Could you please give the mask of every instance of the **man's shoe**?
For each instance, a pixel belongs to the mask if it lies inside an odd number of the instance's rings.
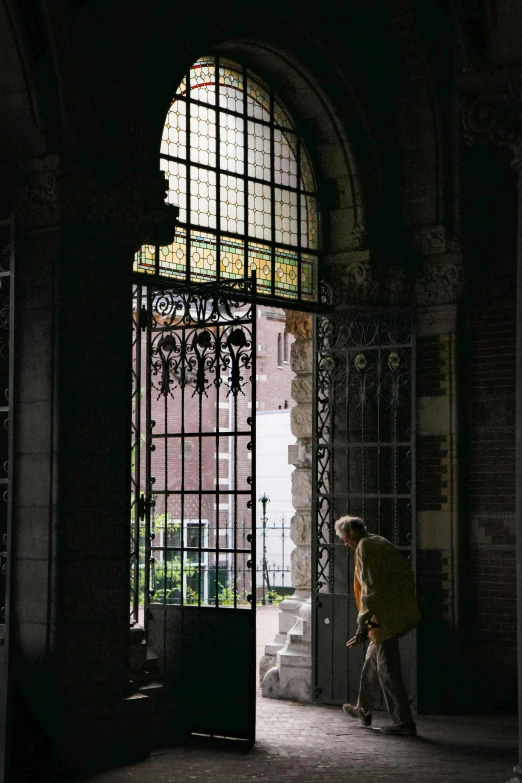
[[[417,732],[415,722],[410,724],[393,724],[381,727],[379,731],[383,734],[398,736],[416,736]]]
[[[372,712],[365,712],[361,707],[354,705],[348,704],[344,704],[342,708],[345,713],[346,714],[353,718],[360,720],[363,726],[370,727],[372,722]]]

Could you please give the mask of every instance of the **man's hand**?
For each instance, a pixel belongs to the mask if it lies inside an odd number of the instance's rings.
[[[357,631],[355,637],[356,643],[359,644],[364,643],[368,638],[368,627],[366,626],[358,626]]]

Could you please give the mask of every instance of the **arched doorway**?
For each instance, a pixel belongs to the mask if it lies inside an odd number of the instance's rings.
[[[255,481],[256,327],[258,302],[301,309],[314,307],[319,293],[318,266],[320,223],[315,181],[307,149],[290,114],[270,87],[243,63],[213,55],[196,61],[181,82],[167,115],[161,148],[161,165],[169,180],[169,200],[181,209],[173,243],[167,247],[145,246],[136,254],[134,295],[133,486],[131,620],[143,619],[148,644],[155,657],[168,702],[184,705],[163,727],[166,740],[175,733],[227,737],[252,742],[255,729]]]
[[[319,300],[319,214],[316,183],[307,148],[290,113],[265,81],[227,54],[198,59],[184,76],[167,115],[161,147],[161,166],[169,179],[169,200],[180,208],[180,220],[171,246],[143,246],[135,258],[134,322],[134,371],[132,619],[139,620],[141,600],[146,633],[168,695],[181,709],[165,728],[166,739],[176,730],[190,734],[236,738],[249,742],[254,740],[255,501],[256,311],[258,301],[308,311],[326,310]],[[413,512],[395,478],[400,474],[411,490],[412,459],[404,468],[404,444],[390,420],[386,435],[378,429],[405,389],[396,385],[406,353],[393,329],[384,343],[379,339],[388,319],[386,312],[366,307],[366,318],[374,327],[376,337],[342,346],[346,388],[353,386],[352,363],[366,389],[374,389],[377,406],[359,434],[348,411],[353,395],[341,402],[338,387],[323,402],[335,419],[337,430],[330,444],[322,444],[317,390],[310,400],[310,452],[315,458],[304,466],[310,485],[314,482],[315,506],[310,505],[306,589],[315,596],[313,656],[316,688],[311,683],[302,692],[334,704],[358,679],[361,661],[354,655],[350,665],[340,660],[346,649],[339,643],[335,655],[332,642],[349,635],[350,567],[342,550],[342,582],[331,581],[340,550],[333,536],[333,520],[359,504],[376,506],[377,519],[370,529],[387,534],[381,523],[381,505],[391,505],[397,544],[407,519],[411,537]],[[347,166],[344,210],[337,210],[337,244],[329,242],[329,251],[361,288],[371,283],[368,252],[361,248],[363,235],[361,196],[354,184],[353,171]],[[327,340],[353,320],[353,312],[333,314],[331,303],[326,308],[330,332],[315,344],[316,365],[324,369],[324,354],[336,350]],[[320,455],[331,448],[327,494],[335,497],[326,514],[317,499],[325,477]],[[354,486],[370,452],[378,470],[373,488]],[[316,684],[324,679],[321,658],[329,644],[330,691]],[[405,398],[411,448],[411,359]],[[391,472],[395,476],[392,490],[384,488]],[[327,616],[320,617],[323,602],[330,600]],[[347,468],[346,452],[355,454]],[[292,696],[283,689],[273,695]],[[391,375],[385,378],[383,360]],[[411,329],[406,350],[411,351]]]

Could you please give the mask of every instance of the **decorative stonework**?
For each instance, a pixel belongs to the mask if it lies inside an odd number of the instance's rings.
[[[286,322],[286,330],[297,339],[311,339],[313,331],[313,323],[311,315],[309,314],[292,310],[285,310]]]
[[[83,234],[91,234],[96,237],[114,237],[132,244],[137,248],[144,243],[168,244],[172,241],[178,208],[165,203],[167,183],[164,173],[158,170],[139,171],[135,166],[117,166],[104,162],[96,164],[60,161],[58,155],[27,162],[21,165],[16,210],[19,224],[28,230],[47,230],[60,224],[74,226]]]
[[[446,232],[443,226],[425,226],[420,228],[416,228],[411,231],[411,244],[412,248],[424,255],[433,255],[443,253],[447,251],[446,242]]]
[[[27,162],[21,166],[17,197],[17,206],[16,210],[19,225],[37,230],[48,229],[58,225],[60,218],[59,175],[59,159],[56,155],[45,158]]]
[[[435,305],[456,303],[462,287],[462,265],[459,258],[451,257],[441,261],[425,260],[417,274],[415,289],[416,293],[416,304],[421,305]]]
[[[178,208],[165,203],[168,186],[164,173],[158,170],[139,171],[134,167],[107,167],[103,165],[95,166],[77,164],[66,168],[64,175],[65,194],[73,193],[75,197],[67,202],[67,222],[77,223],[87,232],[118,237],[138,247],[145,243],[166,245],[173,241],[175,223],[179,212]]]
[[[522,103],[522,76],[518,75],[507,80],[502,84],[492,84],[489,90],[478,95],[464,95],[462,101],[462,118],[464,129],[464,139],[468,144],[477,143],[492,143],[507,148],[511,155],[513,167],[519,169],[522,165],[522,123],[521,119]]]
[[[295,375],[292,386],[292,396],[296,403],[291,412],[291,424],[296,443],[289,447],[289,462],[295,466],[292,476],[292,502],[296,512],[291,521],[291,540],[296,546],[291,555],[291,581],[296,593],[279,604],[279,631],[273,642],[265,645],[265,654],[260,662],[259,672],[263,695],[272,698],[286,698],[298,701],[309,701],[311,697],[311,610],[310,602],[312,566],[311,558],[312,424],[312,405],[313,323],[310,315],[288,311],[286,324],[288,331],[296,337],[291,347],[290,364]]]
[[[350,247],[356,250],[363,250],[367,248],[368,242],[368,238],[366,230],[363,225],[357,224],[359,225],[355,225],[351,232],[350,237]]]

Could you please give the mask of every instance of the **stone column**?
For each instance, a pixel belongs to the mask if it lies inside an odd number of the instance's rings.
[[[518,174],[518,224],[517,247],[517,320],[516,357],[517,366],[516,407],[516,560],[517,582],[517,642],[518,698],[519,752],[519,761],[513,770],[514,775],[508,783],[522,783],[522,128],[512,164]]]
[[[313,350],[312,319],[310,315],[287,310],[286,317],[287,330],[296,337],[291,349],[290,366],[295,375],[292,384],[292,396],[296,403],[291,412],[291,429],[298,442],[289,447],[289,462],[295,466],[292,476],[292,501],[296,513],[292,516],[290,538],[296,546],[291,555],[291,579],[295,592],[293,596],[280,602],[279,631],[274,641],[265,646],[265,654],[260,663],[260,677],[263,695],[267,697],[289,699],[306,702],[311,700],[311,583],[312,565],[311,561],[312,449],[312,376]]]
[[[462,258],[457,242],[448,238],[443,226],[428,226],[411,231],[410,246],[418,261],[415,296],[416,306],[416,430],[417,526],[416,557],[417,586],[423,609],[423,618],[418,630],[418,687],[421,706],[425,709],[444,709],[456,691],[456,640],[459,623],[459,560],[460,538],[457,465],[458,443],[457,408],[457,361],[456,357],[457,309],[462,280]]]
[[[65,160],[55,157],[28,162],[21,167],[18,194],[15,275],[18,280],[14,313],[17,338],[13,408],[15,446],[13,524],[13,619],[16,642],[14,654],[16,682],[41,724],[74,767],[101,758],[143,752],[147,742],[146,731],[139,735],[140,711],[146,698],[133,698],[129,681],[129,511],[131,300],[132,261],[135,250],[145,241],[171,242],[175,220],[174,209],[164,204],[166,185],[163,173],[111,162]]]
[[[506,82],[497,83],[491,75],[478,74],[468,83],[463,85],[463,122],[466,140],[470,143],[480,142],[496,144],[505,147],[509,153],[512,166],[518,174],[518,223],[517,246],[517,278],[516,399],[516,561],[517,583],[517,642],[519,758],[508,783],[522,783],[522,120],[522,76],[517,76]],[[476,86],[482,84],[490,85],[488,91],[477,96]]]

